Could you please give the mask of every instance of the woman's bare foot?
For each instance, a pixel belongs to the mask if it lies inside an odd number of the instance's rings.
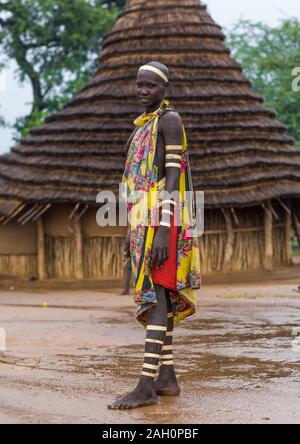
[[[110,409],[120,410],[125,409],[133,409],[156,404],[158,400],[155,390],[154,386],[150,387],[144,387],[139,384],[133,391],[114,403],[107,406]]]
[[[155,390],[157,395],[164,396],[178,396],[180,393],[180,388],[177,382],[175,371],[173,366],[168,366],[164,365],[160,367],[159,376],[155,383]]]

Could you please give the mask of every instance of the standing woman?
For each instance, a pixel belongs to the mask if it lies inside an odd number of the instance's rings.
[[[185,130],[180,116],[173,108],[169,107],[169,101],[165,98],[169,82],[169,69],[159,62],[151,62],[139,68],[136,85],[137,96],[145,111],[134,121],[135,129],[130,143],[122,182],[126,192],[128,209],[131,215],[129,235],[127,237],[125,252],[131,259],[132,272],[137,308],[137,320],[146,328],[144,363],[137,386],[132,392],[107,407],[114,409],[130,409],[155,404],[159,395],[179,395],[180,391],[175,374],[173,359],[173,327],[185,318],[195,313],[196,290],[200,288],[201,280],[200,273],[198,237],[193,229],[193,222],[182,205],[189,207],[194,217],[194,201],[186,199],[185,193],[193,191]],[[145,208],[146,201],[146,220],[141,220],[139,216]]]

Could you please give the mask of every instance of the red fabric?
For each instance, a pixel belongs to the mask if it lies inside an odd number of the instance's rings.
[[[169,233],[169,240],[170,244],[169,251],[169,257],[163,264],[162,268],[158,269],[154,266],[151,269],[152,279],[154,283],[162,286],[168,289],[176,290],[177,284],[177,233],[178,227],[174,223],[174,215],[171,218],[171,225]],[[155,234],[158,228],[156,225],[155,230]],[[161,208],[160,210],[160,216],[161,214]]]

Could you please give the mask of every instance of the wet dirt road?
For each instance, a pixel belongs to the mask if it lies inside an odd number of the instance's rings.
[[[81,291],[0,292],[0,327],[5,329],[7,336],[7,351],[0,353],[0,423],[195,423],[300,423],[300,343],[295,335],[300,334],[300,295],[295,284],[280,282],[275,285],[225,286],[207,286],[199,293],[197,314],[181,323],[175,331],[175,362],[182,393],[178,398],[160,398],[158,405],[136,410],[115,412],[106,408],[107,403],[124,394],[134,387],[142,364],[144,331],[135,320],[135,309],[131,296],[119,296],[112,290],[108,293]],[[49,307],[41,306],[46,301]]]

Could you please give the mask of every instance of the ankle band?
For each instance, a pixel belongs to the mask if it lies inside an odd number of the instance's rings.
[[[157,365],[145,363],[144,362],[143,367],[147,369],[157,370],[158,366],[158,363]]]
[[[172,360],[168,361],[161,361],[159,365],[159,366],[168,365],[174,365],[174,361]]]
[[[154,379],[156,376],[156,374],[155,373],[151,373],[142,371],[141,374],[141,375],[150,377]]]

